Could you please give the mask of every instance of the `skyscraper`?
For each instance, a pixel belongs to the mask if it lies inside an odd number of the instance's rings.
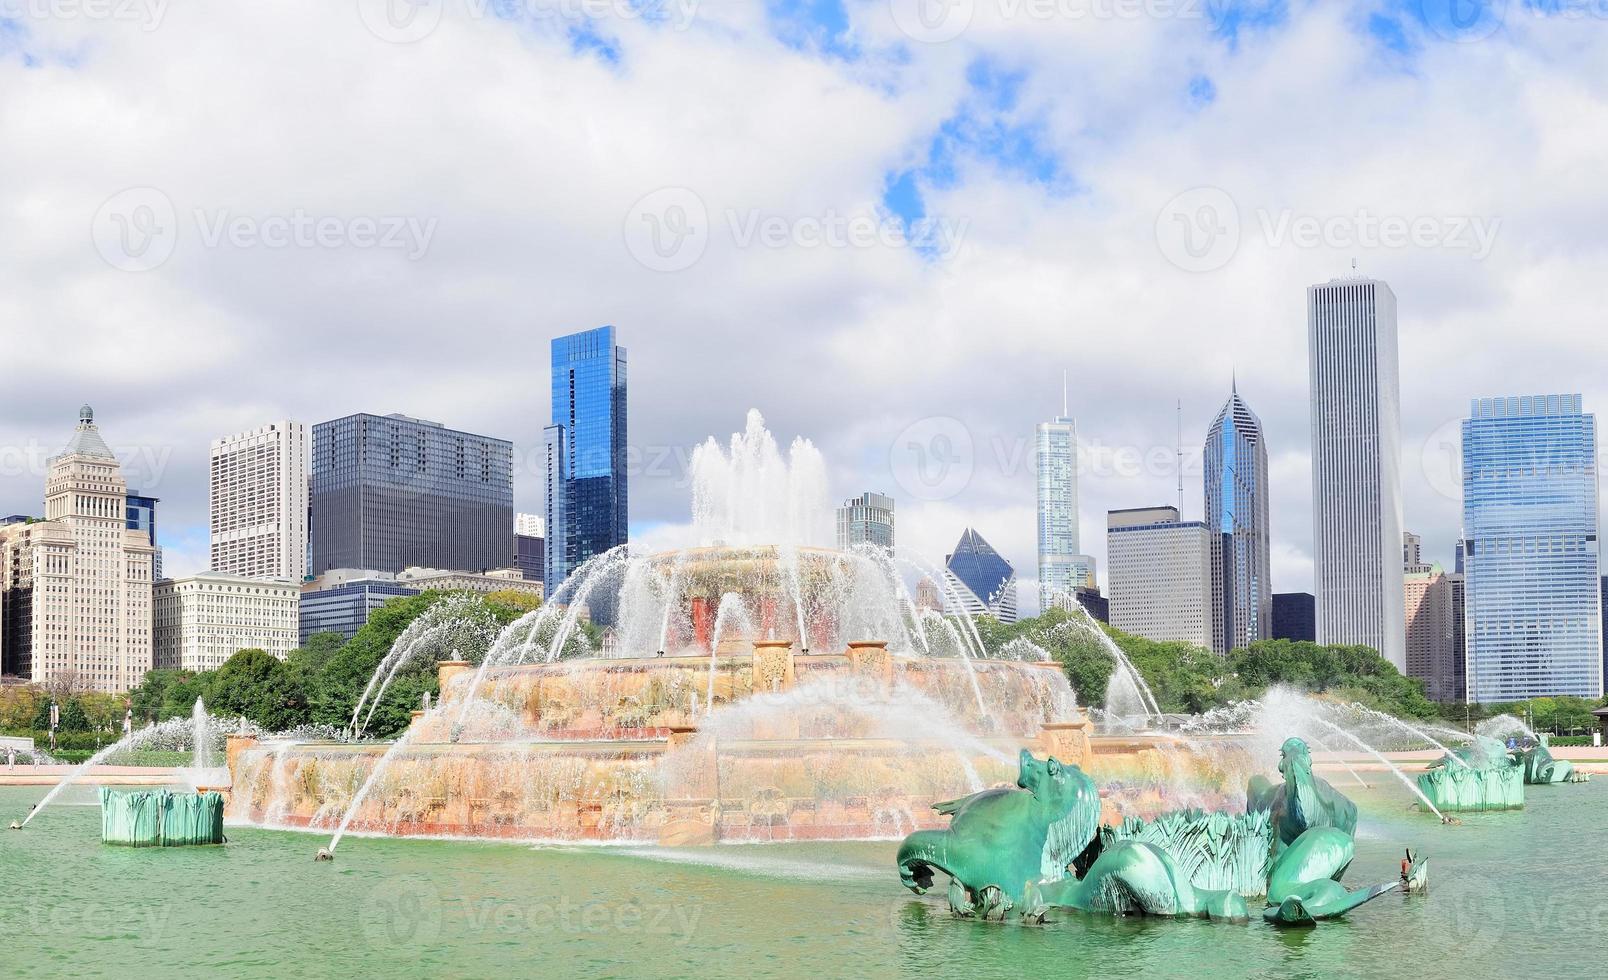
[[[846,550],[860,544],[873,544],[892,551],[895,544],[895,503],[892,497],[877,492],[868,492],[847,500],[836,510],[836,533],[837,547]]]
[[[1603,688],[1598,509],[1597,445],[1594,415],[1584,414],[1579,393],[1476,399],[1462,429],[1467,628],[1465,637],[1468,700],[1481,702],[1508,701],[1550,694],[1600,698]]]
[[[587,560],[628,541],[627,432],[627,351],[616,343],[615,327],[606,326],[554,339],[551,344],[551,424],[545,430],[546,527],[545,582],[549,595],[554,595],[570,573]]]
[[[1270,551],[1268,459],[1262,423],[1239,395],[1235,383],[1230,396],[1208,429],[1204,450],[1204,495],[1211,564],[1212,648],[1222,653],[1271,636],[1272,618]]]
[[[126,526],[131,530],[139,531],[146,534],[153,549],[153,580],[160,580],[163,576],[162,551],[157,538],[157,506],[159,498],[141,494],[130,492],[125,495],[126,507]]]
[[[305,424],[284,420],[212,441],[210,449],[210,570],[229,575],[299,582],[309,573],[308,553],[309,543],[308,434]]]
[[[312,573],[316,575],[334,567],[398,572],[410,566],[472,571],[507,567],[515,551],[512,494],[512,445],[508,441],[444,428],[443,424],[399,415],[358,414],[314,425],[312,436]]]
[[[517,513],[515,517],[515,539],[516,553],[513,567],[519,568],[524,581],[542,582],[545,571],[545,524],[541,515]]]
[[[1406,621],[1406,675],[1423,682],[1426,694],[1432,700],[1443,702],[1458,700],[1462,694],[1456,689],[1454,612],[1455,606],[1451,577],[1445,574],[1439,565],[1424,565],[1418,563],[1407,567],[1404,573],[1404,601]]]
[[[65,449],[50,460],[45,489],[45,521],[0,527],[0,585],[4,598],[4,672],[40,683],[60,682],[72,688],[117,693],[139,684],[153,665],[152,628],[152,547],[148,532],[128,528],[127,489],[119,462],[100,435],[90,405],[81,408],[78,424]]]
[[[1077,481],[1077,438],[1075,421],[1069,416],[1063,395],[1063,413],[1052,421],[1039,423],[1036,427],[1037,524],[1039,607],[1041,611],[1052,608],[1058,595],[1072,596],[1078,588],[1086,585],[1092,563],[1087,556],[1080,554]]]
[[[1210,552],[1206,525],[1202,522],[1182,522],[1177,507],[1160,506],[1110,511],[1107,518],[1107,565],[1110,624],[1119,629],[1157,641],[1183,641],[1206,647],[1213,641],[1210,580]]]
[[[1400,484],[1399,391],[1395,294],[1382,280],[1351,279],[1310,286],[1307,291],[1313,482],[1313,539],[1317,643],[1372,646],[1400,669],[1405,668],[1405,623],[1402,561],[1402,502]]]
[[[950,612],[972,616],[989,615],[1005,623],[1014,623],[1017,619],[1017,586],[1014,568],[973,529],[967,528],[963,533],[953,553],[945,558],[945,600]]]

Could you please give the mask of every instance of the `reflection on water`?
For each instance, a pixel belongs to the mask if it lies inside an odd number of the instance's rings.
[[[94,807],[68,805],[23,831],[0,834],[0,922],[6,975],[127,976],[131,964],[159,964],[221,976],[741,975],[1056,976],[1580,976],[1600,969],[1608,944],[1608,837],[1598,817],[1608,805],[1608,779],[1581,786],[1534,788],[1525,811],[1469,815],[1461,826],[1443,828],[1407,811],[1410,800],[1396,787],[1355,790],[1365,828],[1347,881],[1387,880],[1408,844],[1431,857],[1432,891],[1428,899],[1391,895],[1313,930],[1074,916],[1042,926],[957,921],[944,909],[942,890],[918,898],[898,886],[893,843],[741,845],[703,849],[541,848],[510,844],[374,839],[350,840],[336,864],[311,863],[306,835],[233,827],[226,847],[164,850],[103,847]],[[0,812],[21,812],[44,791],[0,787]]]

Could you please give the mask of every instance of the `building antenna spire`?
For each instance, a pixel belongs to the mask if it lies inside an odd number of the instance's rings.
[[[1067,372],[1063,368],[1063,407],[1062,418],[1069,418],[1069,407],[1067,391]]]

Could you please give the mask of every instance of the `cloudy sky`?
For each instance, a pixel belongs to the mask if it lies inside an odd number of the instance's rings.
[[[1455,428],[1471,395],[1582,390],[1589,411],[1608,404],[1599,368],[1608,216],[1608,4],[1583,0],[1266,3],[1221,0],[383,0],[0,0],[0,321],[6,332],[0,432],[0,513],[40,511],[45,457],[68,438],[80,402],[92,401],[107,440],[125,454],[131,484],[159,496],[169,573],[204,568],[208,440],[286,416],[311,423],[356,411],[403,412],[516,442],[518,508],[541,508],[533,462],[548,409],[548,339],[613,322],[630,350],[633,534],[667,540],[688,519],[687,450],[710,433],[731,433],[756,406],[783,440],[806,434],[827,457],[834,497],[880,488],[899,497],[900,544],[939,559],[972,524],[1019,568],[1026,608],[1035,604],[1032,424],[1060,412],[1063,376],[1087,452],[1081,490],[1083,544],[1104,563],[1104,511],[1174,499],[1175,402],[1182,400],[1186,515],[1200,516],[1199,444],[1232,379],[1266,424],[1272,460],[1275,589],[1311,587],[1304,286],[1359,271],[1389,281],[1399,298],[1406,522],[1446,562],[1459,526]]]

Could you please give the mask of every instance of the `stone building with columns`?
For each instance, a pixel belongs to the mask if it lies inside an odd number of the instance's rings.
[[[120,693],[140,683],[153,665],[152,602],[154,548],[147,533],[127,528],[127,487],[118,461],[101,436],[88,404],[80,410],[77,426],[62,452],[50,459],[45,483],[45,520],[0,527],[0,637],[2,672],[42,684],[60,684],[73,689]]]

